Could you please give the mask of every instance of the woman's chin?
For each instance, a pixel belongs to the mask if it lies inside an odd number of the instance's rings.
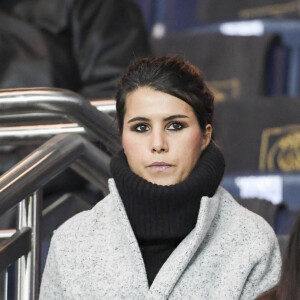
[[[181,181],[175,178],[170,178],[169,176],[165,178],[163,177],[158,177],[144,178],[148,181],[154,184],[162,186],[167,186],[174,185],[180,182]]]

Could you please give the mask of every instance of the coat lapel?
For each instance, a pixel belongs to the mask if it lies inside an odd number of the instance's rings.
[[[218,197],[202,197],[196,226],[190,233],[178,246],[169,257],[160,270],[151,286],[147,299],[167,299],[171,293],[178,280],[182,274],[195,253],[200,246],[205,237],[216,214],[218,209],[219,203]]]
[[[118,227],[120,231],[120,235],[126,235],[124,239],[123,238],[124,243],[128,243],[128,254],[131,258],[132,265],[127,267],[135,270],[135,276],[139,283],[140,288],[144,291],[144,294],[148,294],[149,288],[145,266],[139,246],[134,233],[130,224],[125,208],[118,192],[117,188],[113,179],[109,179],[108,184],[109,182],[109,188],[116,205],[115,215],[112,217],[118,220]]]

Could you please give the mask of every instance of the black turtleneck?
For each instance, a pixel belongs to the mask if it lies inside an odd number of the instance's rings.
[[[159,270],[169,256],[177,246],[189,233],[194,228],[196,223],[200,205],[201,196],[213,196],[223,176],[225,165],[223,155],[217,146],[212,141],[203,152],[195,167],[186,180],[177,184],[168,186],[161,186],[148,182],[131,171],[128,165],[126,157],[123,151],[119,152],[117,156],[112,159],[111,164],[111,171],[124,205],[130,222],[140,247],[141,252],[145,263],[149,286],[150,286]]]

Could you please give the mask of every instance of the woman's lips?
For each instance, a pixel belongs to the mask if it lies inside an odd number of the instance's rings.
[[[155,171],[164,171],[170,168],[174,167],[175,166],[164,162],[155,162],[149,165],[148,166],[149,169]]]

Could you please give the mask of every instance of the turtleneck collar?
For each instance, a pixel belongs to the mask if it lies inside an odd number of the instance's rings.
[[[177,184],[168,186],[160,186],[149,182],[132,172],[128,165],[126,157],[123,151],[119,152],[111,161],[111,171],[124,205],[133,230],[138,240],[169,239],[183,239],[195,226],[202,196],[213,196],[221,181],[224,172],[225,164],[223,156],[218,147],[212,141],[208,147],[204,150],[195,167],[186,180]]]

